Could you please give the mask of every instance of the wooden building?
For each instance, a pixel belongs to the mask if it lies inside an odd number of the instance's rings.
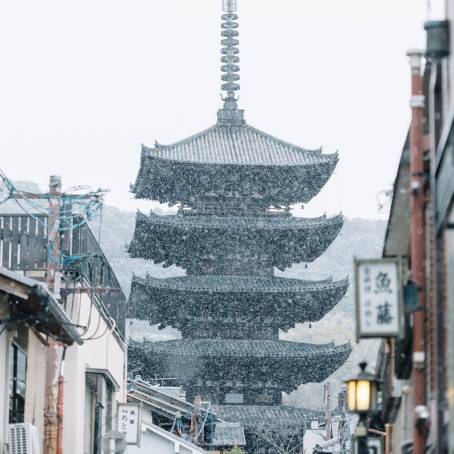
[[[384,342],[379,355],[378,371],[383,381],[382,399],[383,405],[381,414],[383,422],[392,425],[392,433],[389,445],[393,452],[414,452],[418,433],[424,437],[425,451],[441,454],[454,452],[454,233],[454,152],[454,60],[452,52],[454,41],[454,35],[450,29],[454,16],[454,8],[451,1],[446,1],[445,16],[426,22],[427,49],[418,56],[418,66],[413,68],[414,74],[422,79],[423,93],[422,99],[423,119],[421,130],[425,155],[424,187],[419,190],[424,191],[424,283],[416,289],[407,285],[405,301],[405,335],[403,339]],[[401,257],[407,270],[411,269],[412,257],[410,249],[410,206],[417,189],[411,186],[411,172],[410,163],[412,151],[411,139],[407,137],[402,153],[394,186],[394,193],[383,253],[384,257]],[[414,352],[414,315],[418,313],[424,313],[423,335],[419,342],[420,351]],[[415,370],[422,376],[423,404],[414,402]],[[423,304],[418,304],[417,298],[418,292],[424,292]],[[407,280],[411,283],[411,273],[406,273]]]
[[[345,362],[351,351],[351,345],[311,344],[279,340],[279,330],[287,331],[299,323],[317,322],[343,298],[349,284],[347,279],[336,282],[332,280],[314,281],[281,278],[274,275],[274,268],[284,270],[296,263],[309,263],[321,256],[335,239],[343,225],[342,215],[309,219],[292,217],[291,205],[310,202],[328,181],[338,162],[338,154],[325,154],[320,150],[308,150],[274,137],[247,124],[237,102],[239,73],[238,18],[232,1],[226,1],[222,24],[222,73],[223,107],[218,111],[216,124],[204,131],[170,145],[155,144],[154,149],[143,146],[139,173],[132,190],[136,197],[179,206],[178,214],[169,216],[138,214],[134,236],[129,248],[131,257],[152,260],[165,266],[177,265],[187,271],[184,277],[162,279],[133,277],[128,317],[149,321],[153,325],[177,328],[182,334],[182,339],[164,342],[130,342],[129,361],[131,370],[140,371],[142,378],[173,377],[184,386],[189,401],[199,396],[217,406],[218,412],[233,422],[238,415],[261,415],[270,425],[283,423],[293,427],[295,421],[301,421],[304,410],[282,410],[282,391],[291,392],[303,383],[322,382]]]

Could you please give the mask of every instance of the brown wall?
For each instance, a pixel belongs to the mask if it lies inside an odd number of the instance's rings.
[[[45,392],[45,378],[46,356],[46,348],[31,329],[29,332],[27,350],[27,364],[26,387],[25,418],[25,422],[35,425],[38,429],[41,435],[43,432],[43,415]]]

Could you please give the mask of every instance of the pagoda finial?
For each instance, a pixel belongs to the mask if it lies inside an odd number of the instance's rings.
[[[239,82],[240,77],[239,72],[240,68],[238,64],[240,60],[239,55],[239,42],[238,38],[239,34],[238,29],[239,28],[237,10],[237,0],[223,0],[222,30],[221,34],[222,38],[221,59],[222,64],[221,69],[222,74],[221,78],[222,82],[221,88],[224,93],[222,97],[224,104],[223,108],[218,112],[218,123],[226,126],[244,124],[243,111],[238,110],[236,93],[240,88]]]

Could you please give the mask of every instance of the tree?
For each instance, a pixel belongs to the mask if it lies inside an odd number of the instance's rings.
[[[263,425],[257,426],[249,426],[248,429],[258,440],[257,441],[261,440],[266,445],[273,448],[277,454],[298,454],[303,453],[304,429],[302,426],[299,430],[294,427],[287,427],[284,425],[277,425],[275,420],[273,426],[267,426]]]

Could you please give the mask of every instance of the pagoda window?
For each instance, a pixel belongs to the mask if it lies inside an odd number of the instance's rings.
[[[229,393],[225,395],[225,403],[228,404],[235,404],[239,405],[244,403],[244,401],[243,394],[237,393]]]

